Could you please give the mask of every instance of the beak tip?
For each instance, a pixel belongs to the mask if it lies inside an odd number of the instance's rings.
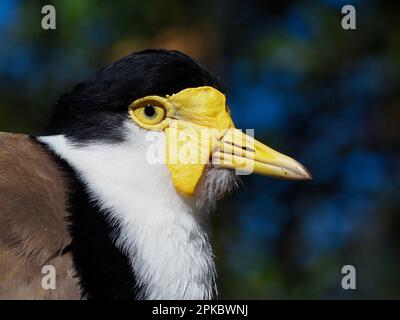
[[[313,178],[313,177],[309,170],[308,170],[302,165],[300,165],[299,169],[298,167],[301,177],[300,179],[303,180],[312,180]]]

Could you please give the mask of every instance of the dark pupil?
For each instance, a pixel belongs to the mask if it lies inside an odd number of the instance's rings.
[[[149,118],[153,118],[155,116],[156,112],[155,108],[153,106],[149,105],[145,107],[144,110],[145,115]]]

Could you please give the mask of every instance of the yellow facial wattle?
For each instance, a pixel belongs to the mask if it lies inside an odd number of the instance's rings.
[[[239,170],[243,169],[262,174],[276,177],[292,179],[309,179],[310,175],[303,166],[293,159],[281,154],[259,142],[235,128],[227,107],[225,96],[214,88],[205,86],[194,88],[188,88],[170,96],[163,97],[157,96],[150,96],[139,99],[132,103],[129,109],[130,116],[141,127],[150,130],[164,130],[166,137],[166,164],[169,170],[174,185],[177,191],[187,196],[194,195],[199,181],[209,160],[212,159],[212,165]]]

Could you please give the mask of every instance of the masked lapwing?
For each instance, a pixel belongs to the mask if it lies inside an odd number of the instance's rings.
[[[42,135],[34,136],[5,133],[0,134],[0,299],[210,299],[216,296],[216,275],[210,239],[210,214],[216,202],[234,187],[239,175],[253,172],[270,176],[292,179],[310,179],[308,171],[296,161],[266,146],[234,126],[220,80],[199,63],[178,51],[147,50],[132,54],[106,67],[62,96],[56,105],[48,126]],[[44,278],[51,274],[46,271],[54,271],[54,286],[47,287]]]

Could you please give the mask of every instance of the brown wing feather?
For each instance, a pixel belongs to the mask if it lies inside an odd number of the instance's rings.
[[[74,275],[70,253],[62,253],[71,241],[67,228],[67,185],[62,173],[53,159],[41,145],[27,135],[0,133],[0,299],[48,299],[52,298],[75,299],[80,297],[77,281]],[[43,265],[54,265],[57,275],[56,290],[44,290],[40,284],[44,275],[41,272]]]

